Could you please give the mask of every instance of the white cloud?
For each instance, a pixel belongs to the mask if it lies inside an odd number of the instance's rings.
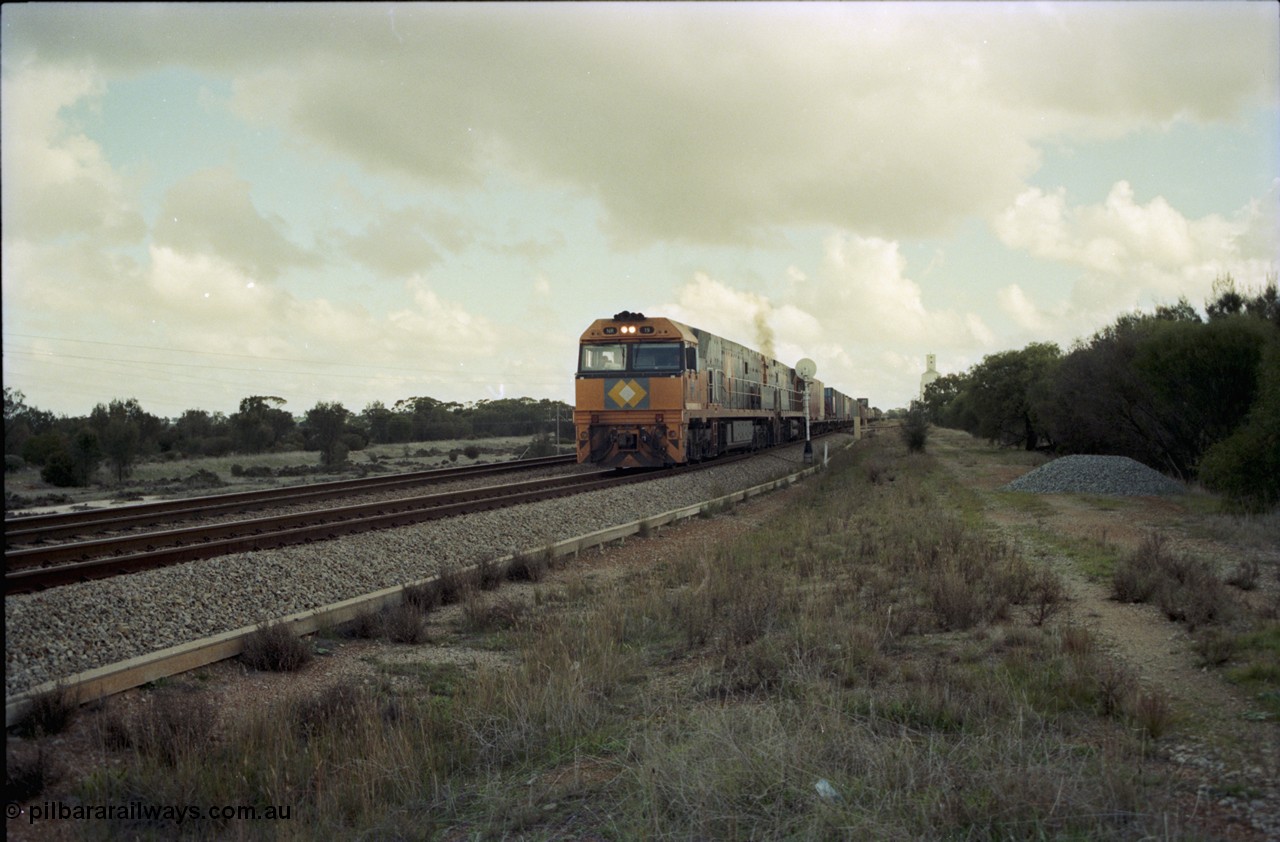
[[[828,236],[818,269],[813,278],[795,265],[785,271],[789,284],[783,299],[776,300],[762,294],[736,289],[704,273],[697,273],[678,290],[676,301],[661,306],[661,313],[757,349],[772,345],[777,359],[791,364],[806,355],[819,363],[819,379],[856,396],[874,394],[891,407],[907,401],[913,393],[903,389],[904,376],[913,391],[927,351],[958,356],[992,345],[995,337],[977,314],[928,309],[921,287],[906,276],[906,263],[895,242],[846,234]]]
[[[1004,288],[998,297],[1002,308],[1023,328],[1046,325],[1054,318],[1065,318],[1072,324],[1100,326],[1120,310],[1151,303],[1169,303],[1184,295],[1197,304],[1208,295],[1214,278],[1230,273],[1241,279],[1262,279],[1276,264],[1273,197],[1253,202],[1229,219],[1216,214],[1190,220],[1158,195],[1144,204],[1137,201],[1129,183],[1120,180],[1100,204],[1069,206],[1063,189],[1047,193],[1035,187],[1025,191],[992,221],[994,230],[1006,246],[1085,270],[1071,291],[1069,300],[1040,310],[1017,285]]]
[[[17,238],[44,240],[67,236],[92,239],[103,245],[138,241],[145,231],[129,188],[104,159],[100,146],[59,118],[63,108],[102,96],[106,83],[100,75],[82,66],[26,65],[4,72],[2,87],[0,166],[4,172],[3,209],[6,244]]]
[[[850,234],[831,235],[826,241],[823,265],[817,281],[805,285],[802,300],[806,309],[820,314],[824,325],[834,334],[855,337],[862,341],[962,346],[985,345],[993,341],[993,334],[976,314],[927,309],[921,286],[906,275],[906,263],[896,242]]]
[[[360,234],[337,233],[333,236],[355,260],[380,274],[395,277],[405,277],[426,271],[440,262],[442,258],[433,229],[437,220],[437,216],[418,208],[383,209],[371,212],[372,220]]]
[[[168,189],[153,231],[155,244],[194,254],[212,254],[235,264],[248,274],[260,279],[274,279],[289,266],[316,266],[317,259],[289,241],[285,235],[286,223],[280,217],[262,215],[251,198],[251,184],[223,166],[195,173]]]
[[[997,300],[1001,309],[1023,330],[1038,333],[1043,331],[1049,326],[1049,322],[1045,315],[1031,302],[1018,284],[1011,284],[1000,289],[997,294]]]
[[[297,141],[337,150],[369,169],[448,186],[478,185],[496,167],[569,187],[602,201],[610,230],[622,241],[640,243],[656,238],[713,242],[761,242],[778,226],[812,223],[900,238],[941,232],[966,215],[988,213],[1007,203],[1039,161],[1038,141],[1118,132],[1180,119],[1221,120],[1276,92],[1274,15],[1261,4],[661,4],[403,4],[388,8],[335,5],[223,7],[173,6],[86,16],[76,7],[41,8],[21,14],[22,45],[48,55],[92,53],[97,61],[130,69],[173,61],[235,74],[235,104],[242,115],[286,124]]]

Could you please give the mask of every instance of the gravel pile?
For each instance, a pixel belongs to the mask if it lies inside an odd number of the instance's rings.
[[[438,570],[547,546],[551,543],[700,502],[761,483],[803,466],[802,444],[747,460],[685,475],[508,509],[457,517],[421,525],[346,537],[340,540],[221,557],[5,599],[6,695],[14,695],[41,683],[211,635],[344,600],[435,574]],[[831,447],[842,445],[847,437],[833,436]],[[821,444],[814,455],[821,460]]]
[[[1058,458],[1012,481],[1000,490],[1040,493],[1078,493],[1125,496],[1148,496],[1178,494],[1187,491],[1182,484],[1130,458],[1118,456],[1074,455]]]

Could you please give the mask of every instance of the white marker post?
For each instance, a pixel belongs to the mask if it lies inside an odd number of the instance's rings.
[[[813,456],[810,432],[810,400],[811,382],[816,373],[816,363],[808,358],[804,358],[797,362],[795,371],[804,381],[805,445],[803,459],[804,465],[812,464]]]

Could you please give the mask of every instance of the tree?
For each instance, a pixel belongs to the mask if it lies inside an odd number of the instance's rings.
[[[954,408],[956,400],[968,386],[968,376],[963,374],[947,374],[939,377],[925,386],[923,398],[923,403],[930,420],[937,424],[957,428],[963,428],[963,424],[955,416]]]
[[[309,439],[312,445],[320,451],[322,465],[333,466],[342,464],[346,459],[348,448],[343,441],[350,413],[341,403],[335,402],[329,403],[319,402],[306,413],[305,422]]]
[[[360,416],[367,429],[369,440],[374,443],[390,443],[394,441],[390,438],[392,420],[396,415],[380,401],[374,401],[367,405]]]
[[[55,423],[54,415],[50,412],[39,410],[26,404],[24,393],[6,386],[3,388],[4,402],[5,454],[21,454],[27,441],[30,437],[53,432]]]
[[[968,391],[977,424],[976,434],[995,442],[1022,445],[1028,450],[1034,450],[1044,430],[1034,410],[1031,397],[1031,389],[1060,357],[1060,351],[1055,343],[1033,343],[1019,351],[1008,351],[988,356],[971,371]]]
[[[50,455],[41,472],[42,479],[53,485],[61,487],[88,485],[101,460],[101,451],[96,433],[88,427],[84,427],[66,442],[64,446]]]
[[[1139,341],[1133,361],[1136,376],[1148,386],[1151,439],[1158,443],[1163,466],[1185,479],[1193,476],[1201,456],[1211,445],[1227,437],[1242,423],[1257,395],[1262,350],[1274,330],[1262,320],[1240,315],[1216,318],[1207,324],[1182,322],[1152,322]]]
[[[1230,436],[1214,444],[1207,450],[1199,467],[1200,477],[1207,487],[1225,493],[1237,507],[1261,513],[1280,503],[1280,340],[1273,340],[1267,348],[1259,371],[1258,398],[1242,425]]]
[[[259,453],[269,449],[294,428],[295,422],[291,414],[279,408],[288,402],[280,397],[254,395],[241,400],[238,411],[229,417],[235,450],[245,453]]]
[[[160,419],[145,412],[135,398],[126,400],[112,400],[108,405],[98,404],[90,415],[89,422],[97,436],[101,453],[107,458],[118,483],[122,482],[130,473],[141,452],[144,442],[158,448],[158,436],[164,425]]]
[[[230,451],[234,447],[229,420],[223,413],[188,408],[173,424],[171,430],[174,448],[187,455],[221,456]]]
[[[1206,301],[1206,311],[1211,321],[1234,315],[1247,315],[1268,322],[1273,326],[1280,328],[1280,291],[1277,287],[1277,274],[1271,273],[1266,277],[1266,282],[1261,290],[1247,289],[1242,291],[1237,288],[1234,278],[1229,274],[1217,278],[1213,285],[1212,298]]]

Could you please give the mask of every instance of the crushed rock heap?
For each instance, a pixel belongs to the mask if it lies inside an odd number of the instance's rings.
[[[1182,484],[1128,457],[1117,456],[1073,455],[1061,457],[1035,469],[1004,486],[1001,490],[1040,493],[1079,493],[1124,496],[1166,495],[1183,493],[1187,490]]]

